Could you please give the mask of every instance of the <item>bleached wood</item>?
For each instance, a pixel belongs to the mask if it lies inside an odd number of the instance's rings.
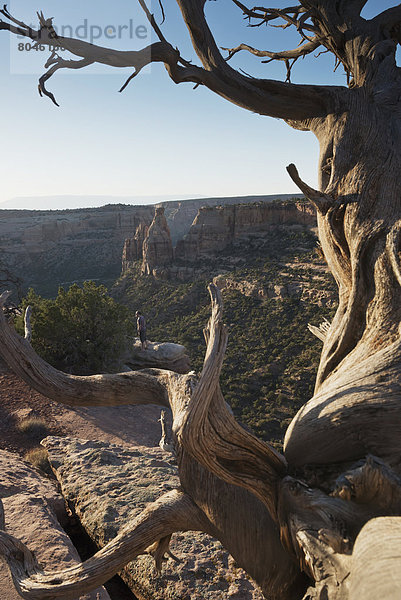
[[[388,600],[398,600],[401,596],[401,517],[381,517],[370,520],[364,527],[357,538],[352,556],[352,565],[349,585],[350,589],[349,600],[375,600],[379,599]]]
[[[28,306],[25,311],[24,319],[25,339],[28,343],[30,343],[32,339],[32,331],[31,320],[30,322],[32,311],[32,307]]]
[[[90,590],[95,589],[104,583],[124,566],[140,554],[145,553],[147,549],[177,531],[196,530],[208,530],[207,519],[188,496],[179,490],[173,490],[151,504],[114,539],[92,557],[83,563],[59,572],[47,572],[38,566],[34,556],[24,544],[7,533],[0,531],[0,555],[5,559],[17,590],[21,597],[27,600],[53,600],[57,598],[64,600],[73,600]],[[169,548],[163,542],[162,546],[163,554]]]
[[[201,66],[190,63],[164,37],[145,4],[139,0],[160,41],[139,51],[123,52],[87,44],[81,40],[51,37],[52,23],[41,14],[39,31],[33,31],[3,8],[0,29],[36,40],[40,31],[42,44],[65,46],[78,60],[71,62],[50,56],[47,73],[40,80],[40,91],[55,100],[45,87],[49,78],[61,68],[78,69],[95,62],[134,70],[129,82],[149,62],[163,62],[173,82],[201,85],[237,105],[259,114],[282,118],[295,128],[315,133],[320,145],[318,189],[314,189],[301,179],[294,165],[288,167],[289,176],[317,208],[319,234],[322,250],[339,289],[339,306],[324,341],[314,395],[298,413],[287,430],[283,456],[242,429],[234,420],[223,400],[218,382],[228,336],[222,321],[221,299],[211,287],[213,304],[205,363],[199,382],[194,375],[177,376],[165,371],[76,378],[57,372],[37,357],[27,343],[17,337],[0,314],[1,353],[26,381],[50,397],[73,405],[153,402],[172,407],[176,449],[182,486],[213,524],[214,533],[253,575],[269,598],[276,600],[298,599],[306,590],[301,570],[315,582],[308,597],[346,600],[349,595],[349,553],[362,526],[379,514],[401,514],[399,483],[401,444],[401,263],[401,171],[400,100],[401,71],[396,63],[397,44],[401,41],[401,13],[398,5],[369,20],[360,16],[365,0],[303,0],[283,9],[245,6],[240,0],[233,1],[254,24],[272,23],[296,27],[303,41],[317,40],[347,72],[347,86],[297,85],[248,76],[236,70],[223,58],[206,19],[204,0],[176,0]],[[343,484],[332,489],[333,475],[346,474],[353,487]],[[257,539],[256,519],[264,523],[262,539],[249,541],[249,531]],[[360,464],[348,471],[353,460]]]

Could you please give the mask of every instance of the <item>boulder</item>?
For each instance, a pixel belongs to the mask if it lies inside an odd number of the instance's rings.
[[[124,448],[100,442],[93,442],[64,438],[48,437],[42,443],[47,449],[52,467],[61,485],[63,495],[67,498],[88,534],[98,546],[102,547],[113,538],[150,503],[169,490],[179,487],[178,473],[172,455],[164,453],[158,448]],[[147,555],[142,555],[125,567],[121,573],[122,577],[138,598],[149,600],[220,600],[262,600],[263,596],[242,570],[236,567],[232,558],[228,555],[219,542],[204,534],[188,532],[174,535],[171,546],[172,553],[180,558],[180,563],[168,561],[159,575],[155,569],[153,559]]]
[[[39,563],[44,568],[55,571],[64,569],[75,565],[81,561],[77,552],[70,539],[62,528],[60,523],[65,523],[67,518],[64,499],[58,492],[54,483],[43,477],[33,468],[17,456],[1,449],[0,454],[0,497],[4,506],[6,531],[21,540],[34,552]],[[15,589],[4,563],[0,561],[0,600],[21,600]],[[79,600],[110,600],[109,595],[103,587],[81,597]]]
[[[125,358],[125,363],[130,369],[135,370],[147,368],[157,368],[170,370],[184,374],[190,372],[190,359],[184,346],[178,344],[165,342],[166,343],[148,342],[147,350],[142,350],[139,338],[136,338],[128,354]]]

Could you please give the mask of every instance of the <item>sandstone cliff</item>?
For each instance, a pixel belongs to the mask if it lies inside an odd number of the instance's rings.
[[[122,275],[126,274],[133,266],[136,261],[143,259],[143,246],[149,230],[149,226],[143,223],[140,223],[133,238],[129,238],[125,240],[122,258]]]
[[[256,243],[262,248],[267,236],[279,226],[302,228],[312,228],[316,226],[316,214],[312,206],[303,201],[293,202],[260,202],[256,203],[220,206],[207,206],[200,209],[188,233],[173,247],[164,207],[156,208],[154,219],[149,229],[140,224],[134,237],[125,242],[122,263],[122,274],[126,275],[132,268],[135,262],[142,259],[142,274],[151,275],[158,279],[187,281],[199,276],[209,276],[202,265],[205,258],[216,260],[220,252],[237,244],[245,244],[249,248]],[[180,210],[177,206],[177,216]],[[238,256],[235,261],[241,260]]]
[[[173,259],[173,248],[169,228],[165,216],[163,207],[158,207],[155,211],[155,216],[150,226],[146,237],[143,243],[143,253],[142,274],[153,274],[153,269],[158,266],[162,266],[171,264]]]
[[[262,203],[227,206],[207,207],[201,208],[188,234],[177,243],[175,254],[176,258],[188,261],[193,261],[204,255],[212,255],[228,246],[243,235],[261,235],[266,234],[278,225],[299,225],[312,227],[316,225],[316,215],[312,207],[300,202],[296,203]]]
[[[113,280],[119,276],[122,251],[125,239],[133,236],[140,225],[150,225],[154,210],[154,206],[128,206],[119,205],[93,209],[54,211],[0,211],[0,255],[12,272],[22,278],[25,287],[32,286],[42,293],[54,294],[60,284],[68,285],[76,281],[87,279]]]
[[[224,206],[244,204],[253,204],[256,202],[271,202],[275,200],[283,201],[287,201],[293,198],[301,198],[301,194],[278,194],[274,195],[260,195],[229,197],[223,197],[205,198],[189,200],[164,202],[157,205],[164,207],[167,221],[170,229],[173,245],[177,244],[178,240],[182,239],[188,231],[198,212],[203,207],[209,207]]]

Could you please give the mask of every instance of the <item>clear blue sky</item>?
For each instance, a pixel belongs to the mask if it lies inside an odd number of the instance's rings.
[[[122,95],[117,91],[130,72],[101,67],[56,74],[48,84],[60,103],[60,109],[38,95],[37,82],[48,54],[34,51],[18,51],[19,39],[0,31],[0,61],[2,142],[0,158],[1,182],[0,202],[17,196],[84,195],[140,196],[165,195],[209,196],[288,193],[298,191],[286,175],[285,166],[295,161],[305,180],[316,186],[318,146],[313,134],[295,131],[281,121],[251,114],[201,88],[194,91],[191,84],[173,85],[162,66],[155,65],[137,78]],[[13,0],[8,5],[11,12],[26,22],[36,25],[35,10],[42,10],[46,16],[55,17],[54,25],[75,28],[85,24],[97,34],[109,24],[117,29],[130,23],[147,26],[146,20],[134,0],[98,0],[94,2],[49,0]],[[243,41],[262,48],[279,50],[296,46],[299,40],[295,33],[271,28],[248,29],[240,12],[229,0],[218,0],[207,5],[208,18],[220,46],[234,46]],[[293,73],[293,82],[345,84],[345,78],[340,69],[333,75],[333,58],[325,55],[316,60],[312,56],[298,62]],[[165,2],[167,20],[162,28],[168,40],[179,47],[186,58],[193,57],[188,37],[173,0]],[[258,59],[243,54],[234,63],[255,75],[285,80],[284,63],[261,65]],[[121,29],[121,40],[109,40],[102,34],[97,44],[128,49],[139,49],[151,40],[130,39],[127,29]],[[363,13],[368,17],[398,3],[385,0],[371,0]],[[270,3],[281,8],[286,2],[279,1]],[[153,11],[158,14],[158,2],[153,2]]]

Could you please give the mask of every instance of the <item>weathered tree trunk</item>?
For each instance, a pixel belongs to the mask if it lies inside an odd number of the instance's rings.
[[[320,190],[314,190],[301,180],[294,165],[288,166],[289,175],[317,208],[320,243],[339,288],[339,308],[328,331],[318,331],[325,339],[314,396],[297,414],[286,433],[284,457],[240,427],[227,409],[218,384],[227,341],[219,292],[211,286],[212,316],[207,333],[207,350],[201,378],[158,370],[81,378],[59,373],[37,357],[28,343],[16,336],[0,313],[1,354],[15,371],[38,390],[59,401],[74,404],[111,404],[156,402],[172,408],[174,439],[183,491],[163,499],[132,524],[132,532],[110,544],[78,570],[50,575],[37,568],[27,547],[0,531],[0,549],[9,563],[17,588],[25,599],[67,598],[100,583],[153,541],[157,547],[155,560],[159,561],[175,528],[199,528],[218,537],[260,585],[267,597],[277,600],[321,599],[336,600],[359,600],[366,588],[361,583],[361,561],[369,534],[387,527],[360,530],[375,516],[401,516],[400,444],[401,406],[401,328],[401,176],[400,96],[401,72],[395,61],[396,47],[401,41],[401,5],[385,10],[369,21],[360,15],[367,0],[302,0],[286,9],[248,8],[239,0],[232,0],[250,20],[260,25],[279,19],[282,27],[295,26],[303,39],[300,48],[282,52],[260,51],[244,44],[230,51],[229,59],[241,50],[286,62],[287,83],[251,77],[232,68],[221,53],[205,18],[205,0],[176,0],[201,67],[182,58],[178,50],[167,41],[143,0],[138,0],[160,41],[140,51],[123,52],[56,35],[52,22],[40,14],[38,32],[1,9],[0,29],[52,46],[65,48],[78,60],[66,60],[53,52],[39,81],[39,92],[57,102],[45,84],[60,68],[79,69],[96,62],[116,67],[132,67],[134,72],[122,89],[150,62],[163,62],[174,83],[193,82],[248,110],[286,120],[292,127],[315,132],[320,144]],[[347,73],[349,87],[289,84],[293,61],[321,46],[332,53]],[[398,598],[396,584],[386,587],[386,600]]]
[[[401,304],[400,236],[401,230],[401,140],[399,136],[399,117],[394,109],[374,104],[365,91],[356,89],[347,92],[348,111],[312,125],[322,147],[320,162],[321,188],[327,196],[333,199],[332,205],[320,209],[318,214],[319,236],[326,259],[339,287],[339,306],[324,343],[314,396],[301,410],[292,423],[286,435],[285,456],[291,464],[298,466],[310,463],[326,464],[359,458],[370,452],[386,459],[395,467],[399,460],[401,441],[399,434],[401,422],[400,386],[401,352],[400,336]]]

